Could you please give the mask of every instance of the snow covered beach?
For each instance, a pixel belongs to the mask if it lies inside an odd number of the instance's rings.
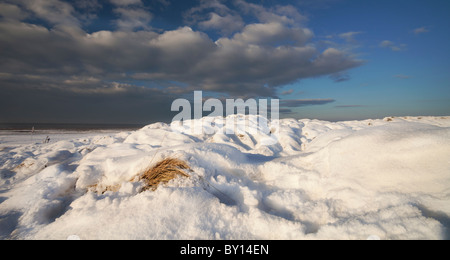
[[[169,125],[161,123],[152,124],[136,131],[60,136],[49,143],[31,142],[30,137],[0,136],[0,239],[66,239],[74,236],[81,239],[365,239],[369,238],[392,239],[450,239],[450,117],[398,117],[373,120],[337,122],[285,119],[280,120],[279,127],[266,134],[246,132],[232,135],[217,131],[213,134],[188,134],[174,131]],[[143,183],[134,179],[145,169],[170,156],[184,161],[191,167],[190,178],[178,178],[165,185],[160,185],[156,191],[148,190],[140,193]],[[221,128],[221,118],[215,118],[215,128]],[[244,121],[243,116],[233,116]],[[275,138],[277,142],[266,142]]]

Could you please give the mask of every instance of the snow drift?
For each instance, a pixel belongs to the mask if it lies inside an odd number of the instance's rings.
[[[282,119],[277,128],[261,134],[250,131],[229,134],[219,131],[209,134],[189,134],[185,131],[174,131],[170,125],[159,123],[147,126],[137,131],[62,140],[48,144],[0,144],[0,239],[66,239],[74,236],[84,239],[365,239],[369,238],[392,239],[450,239],[450,118],[441,117],[406,118],[354,121],[336,123],[314,120]],[[190,178],[179,178],[159,187],[156,191],[148,190],[141,193],[143,182],[133,180],[145,169],[168,157],[185,161],[191,169]],[[220,130],[222,118],[214,118],[216,130]],[[107,186],[115,186],[117,191],[104,191]],[[233,116],[239,119],[249,119],[243,116]]]

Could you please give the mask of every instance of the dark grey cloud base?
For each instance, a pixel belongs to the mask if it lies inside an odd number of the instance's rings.
[[[176,29],[152,28],[153,13],[141,0],[110,1],[115,27],[88,33],[85,24],[95,21],[95,14],[101,7],[97,0],[83,6],[83,1],[1,1],[0,24],[0,121],[93,122],[116,123],[138,123],[156,121],[166,121],[171,116],[170,105],[173,100],[194,90],[202,90],[212,94],[234,97],[276,97],[281,86],[306,78],[328,75],[334,75],[363,64],[350,53],[334,48],[318,49],[314,44],[314,33],[304,25],[305,18],[293,6],[277,6],[269,8],[243,1],[234,1],[226,6],[223,1],[200,1],[197,7],[184,11],[185,24]],[[253,16],[255,22],[245,23],[244,17]],[[164,1],[166,7],[171,5],[170,1]],[[214,39],[211,30],[218,36]],[[302,105],[309,105],[306,100]]]

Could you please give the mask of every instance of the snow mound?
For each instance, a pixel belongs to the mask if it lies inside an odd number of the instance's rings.
[[[0,148],[0,239],[66,239],[74,236],[84,239],[369,239],[375,237],[383,239],[450,239],[450,119],[445,117],[412,117],[331,123],[323,121],[284,119],[266,129],[253,116],[233,116],[238,130],[231,134],[226,132],[225,118],[211,118],[192,121],[182,125],[152,124],[134,132],[76,137],[48,144],[14,144],[9,136],[8,143]],[[142,183],[135,178],[145,169],[168,157],[184,160],[191,167],[190,178],[179,178],[159,187],[156,191],[141,192]],[[188,131],[197,125],[208,131]],[[105,187],[115,187],[113,192]]]

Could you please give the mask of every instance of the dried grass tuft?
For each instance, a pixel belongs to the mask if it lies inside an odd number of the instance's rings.
[[[181,160],[173,158],[167,158],[162,161],[158,163],[154,166],[144,171],[144,172],[139,179],[144,181],[145,185],[142,191],[145,191],[151,189],[155,191],[160,183],[164,184],[175,178],[179,176],[190,177],[186,172],[191,170],[187,163]]]

